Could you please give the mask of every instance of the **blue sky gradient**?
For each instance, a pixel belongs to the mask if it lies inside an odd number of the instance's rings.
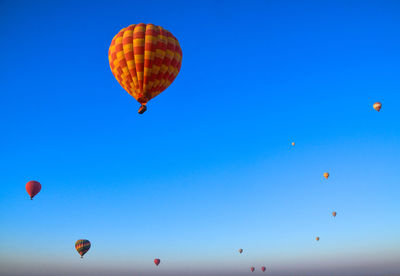
[[[2,180],[0,196],[0,275],[70,275],[78,272],[82,275],[123,275],[241,275],[249,272],[249,266],[270,266],[274,275],[400,275],[400,185],[400,108],[400,2],[394,1],[167,1],[1,1],[0,6],[0,67],[0,97],[1,107],[0,163]],[[139,104],[120,87],[109,69],[107,51],[112,38],[122,27],[141,22],[159,25],[171,31],[180,42],[183,52],[182,69],[174,83],[163,93],[148,104],[148,110],[142,117],[137,114]],[[93,246],[82,262],[74,248],[75,241],[82,238],[89,239]],[[42,190],[32,202],[25,191],[25,182],[36,179],[42,183]],[[371,105],[378,100],[384,104],[380,113],[373,110]],[[156,269],[152,262],[157,256],[163,263]],[[328,181],[322,177],[325,170],[332,174]],[[335,220],[331,216],[331,211],[339,212]],[[245,250],[242,255],[237,254],[238,247]]]

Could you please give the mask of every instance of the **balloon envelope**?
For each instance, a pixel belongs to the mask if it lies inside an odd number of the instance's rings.
[[[182,59],[182,51],[178,41],[170,32],[157,25],[140,23],[132,25],[122,29],[113,39],[110,46],[108,55],[110,67],[114,76],[122,87],[142,105],[138,112],[141,114],[145,111],[147,102],[154,98],[170,86],[180,71]]]
[[[330,173],[326,172],[322,175],[327,179],[329,178],[329,174]]]
[[[76,250],[80,255],[82,259],[84,254],[85,255],[89,250],[91,246],[91,242],[85,239],[81,239],[77,241],[76,240],[75,246]]]
[[[251,272],[254,272],[256,270],[254,269],[256,268],[252,267],[250,268]]]
[[[160,259],[154,259],[154,262],[157,267],[160,263]]]
[[[243,251],[243,249],[239,249],[238,252],[241,254]]]
[[[28,193],[31,199],[40,192],[41,188],[41,184],[37,181],[28,181],[26,185],[26,190]]]
[[[337,213],[338,212],[332,212],[333,217],[336,217]]]
[[[295,146],[295,142],[292,142],[292,146]]]
[[[262,269],[261,270],[264,272],[266,271],[266,267],[264,266],[260,268]]]
[[[321,239],[318,237],[316,237],[316,241],[319,241]]]
[[[377,111],[379,112],[382,106],[383,105],[379,102],[377,102],[373,104],[373,108]]]

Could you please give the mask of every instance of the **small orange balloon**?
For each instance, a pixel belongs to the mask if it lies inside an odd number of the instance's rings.
[[[336,217],[337,213],[338,212],[332,212],[333,217]]]
[[[321,239],[318,237],[316,237],[316,241],[319,241]]]
[[[292,146],[295,146],[295,142],[292,142]]]
[[[377,111],[379,112],[382,106],[383,105],[379,102],[377,102],[373,104],[373,108]]]
[[[326,172],[322,175],[327,179],[329,178],[329,174],[330,173]]]

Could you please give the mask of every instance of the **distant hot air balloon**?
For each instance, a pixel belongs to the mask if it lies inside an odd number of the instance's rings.
[[[85,239],[80,239],[75,243],[75,247],[78,252],[81,256],[81,258],[83,258],[83,254],[84,256],[89,250],[91,246],[91,242]]]
[[[160,259],[154,259],[154,262],[157,267],[160,263],[161,262]]]
[[[238,252],[241,254],[243,251],[243,249],[239,249]]]
[[[114,76],[122,87],[142,105],[137,113],[142,114],[147,110],[146,103],[168,88],[177,76],[181,68],[182,56],[182,51],[178,41],[170,32],[157,25],[140,23],[132,25],[122,29],[112,40],[108,53],[111,70]]]
[[[254,272],[256,270],[254,269],[256,268],[252,267],[250,268],[251,272]]]
[[[319,241],[321,239],[318,237],[316,237],[316,241]]]
[[[264,266],[261,267],[262,272],[265,272],[266,271],[266,267]]]
[[[379,112],[382,106],[383,105],[379,102],[377,102],[373,104],[373,108],[377,111]]]
[[[41,184],[37,181],[28,181],[26,185],[26,190],[28,193],[31,199],[32,200],[34,196],[38,194],[40,192],[41,188]]]
[[[333,211],[335,212],[332,212],[333,217],[336,217],[337,213],[338,212]]]
[[[326,172],[322,175],[327,179],[329,178],[329,174],[330,173]]]
[[[292,142],[292,146],[295,146],[295,142]]]

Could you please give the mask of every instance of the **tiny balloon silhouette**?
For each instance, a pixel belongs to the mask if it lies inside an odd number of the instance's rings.
[[[261,267],[262,272],[265,272],[266,271],[266,267],[264,266]]]
[[[320,239],[320,237],[316,237],[316,241],[319,241]]]
[[[326,172],[322,175],[327,179],[328,179],[330,175],[328,172]]]
[[[243,249],[239,249],[238,251],[241,255],[243,253]]]
[[[336,217],[337,213],[338,212],[333,211],[335,212],[332,212],[332,216],[335,217]]]
[[[251,272],[254,272],[256,270],[254,269],[256,268],[252,267],[250,268]]]
[[[157,267],[160,263],[161,262],[160,259],[154,259],[154,262]]]

